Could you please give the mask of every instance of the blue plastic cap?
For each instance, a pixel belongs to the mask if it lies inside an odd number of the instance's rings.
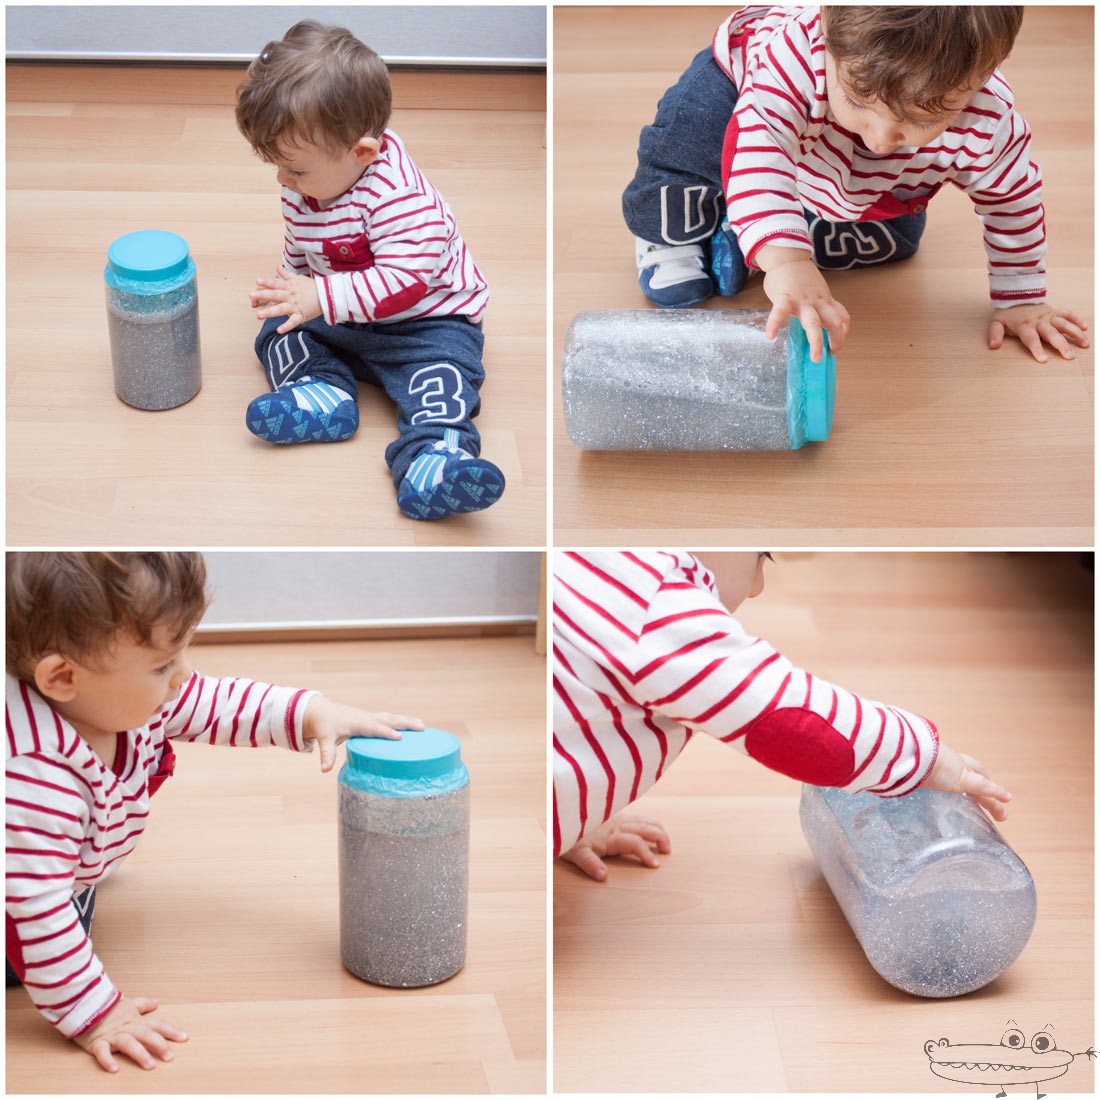
[[[828,439],[833,421],[835,405],[836,365],[835,355],[830,350],[827,331],[822,333],[824,343],[822,359],[818,362],[812,361],[808,337],[799,319],[792,317],[789,324],[788,337],[788,424],[792,449],[797,449],[807,442],[821,442]]]
[[[353,775],[379,776],[412,781],[445,775],[461,766],[461,743],[453,734],[434,728],[427,728],[421,731],[404,731],[400,740],[388,740],[379,738],[353,737],[346,742],[347,765]]]
[[[187,241],[176,234],[161,230],[143,230],[127,234],[115,240],[108,248],[108,268],[120,278],[142,282],[163,282],[182,274],[187,270],[190,258]]]

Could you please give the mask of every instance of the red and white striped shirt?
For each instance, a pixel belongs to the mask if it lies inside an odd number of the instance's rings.
[[[172,702],[143,727],[118,734],[115,760],[106,762],[30,685],[8,674],[6,684],[7,751],[6,772],[6,955],[39,1011],[67,1037],[77,1036],[95,1024],[122,997],[105,972],[70,902],[74,894],[103,880],[135,848],[147,824],[150,797],[169,776],[175,764],[170,739],[239,746],[276,745],[295,751],[312,751],[313,741],[302,741],[302,718],[312,693],[247,680],[204,678],[195,673]]]
[[[924,780],[938,755],[938,737],[934,725],[906,710],[869,701],[797,669],[765,641],[748,636],[721,602],[712,576],[691,553],[675,551],[626,552],[556,553],[554,584],[554,850],[556,856],[645,792],[660,778],[696,732],[702,731],[741,749],[766,766],[800,781],[887,796],[906,795]]]
[[[394,322],[430,317],[465,316],[476,322],[483,315],[488,299],[488,286],[460,235],[452,209],[410,159],[397,133],[385,130],[380,151],[352,188],[326,207],[287,188],[281,189],[285,230],[284,263],[293,273],[314,276],[324,317],[328,323],[385,321]]]
[[[1045,230],[1040,169],[1031,159],[1031,131],[1014,107],[1011,87],[996,71],[942,135],[919,148],[902,148],[883,156],[871,152],[859,136],[840,126],[830,112],[826,91],[825,48],[819,8],[749,7],[738,11],[719,26],[714,41],[714,59],[739,88],[739,98],[724,141],[723,168],[729,219],[749,264],[760,246],[770,243],[813,251],[802,210],[803,206],[830,222],[879,220],[922,211],[943,184],[950,182],[968,194],[982,223],[992,301],[1003,306],[1043,301],[1045,294]]]

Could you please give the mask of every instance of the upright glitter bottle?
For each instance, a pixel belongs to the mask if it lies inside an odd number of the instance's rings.
[[[347,742],[347,760],[339,775],[341,956],[345,967],[358,977],[382,986],[413,987],[435,984],[453,976],[465,963],[468,897],[469,779],[456,736],[430,727],[422,731],[405,731],[400,741],[354,737]]]
[[[806,442],[826,440],[831,429],[835,399],[835,360],[826,343],[821,363],[812,362],[807,336],[800,322],[793,318],[773,342],[765,337],[767,310],[704,310],[670,309],[578,313],[564,338],[563,377],[565,423],[571,440],[582,449],[641,451],[781,451],[801,448]]]
[[[105,277],[109,329],[116,396],[129,405],[146,410],[166,410],[192,400],[201,387],[201,368],[196,271],[186,240],[176,234],[159,230],[144,230],[123,235],[109,246]]]
[[[873,968],[887,981],[906,992],[926,997],[951,997],[977,990],[995,979],[1014,962],[1028,942],[1036,917],[1036,892],[1030,873],[975,802],[966,796],[921,789],[900,798],[885,798],[805,785],[802,792],[800,813],[803,832],[828,884]]]

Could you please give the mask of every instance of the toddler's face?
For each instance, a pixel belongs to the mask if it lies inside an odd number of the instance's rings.
[[[76,664],[74,675],[75,690],[71,699],[54,702],[55,708],[85,737],[95,737],[140,727],[176,697],[194,671],[184,655],[184,647],[173,647],[165,632],[160,629],[154,633],[152,647],[143,646],[132,640],[119,641],[111,653],[93,667]]]
[[[714,576],[723,603],[732,613],[744,600],[760,595],[764,588],[764,564],[767,559],[765,553],[747,552],[706,553],[702,560]]]
[[[369,154],[359,145],[339,154],[332,154],[326,148],[301,142],[285,146],[275,164],[279,184],[319,203],[327,203],[339,197],[354,185],[377,152],[377,142],[374,143],[374,152]]]
[[[830,110],[839,125],[860,137],[871,152],[880,155],[890,154],[901,148],[919,148],[943,134],[980,88],[980,83],[955,90],[946,100],[946,113],[934,116],[915,110],[913,119],[899,119],[880,101],[869,102],[859,97],[846,82],[843,68],[826,52],[826,86]]]

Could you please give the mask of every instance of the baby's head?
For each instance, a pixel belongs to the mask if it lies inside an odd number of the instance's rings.
[[[1010,53],[1022,21],[1023,7],[942,5],[923,7],[891,6],[829,6],[822,11],[826,58],[826,82],[831,111],[841,125],[861,136],[873,153],[887,154],[900,147],[920,146],[941,135]]]
[[[751,552],[733,551],[717,552],[705,551],[700,553],[702,562],[713,576],[722,602],[731,613],[747,599],[754,598],[762,593],[764,588],[764,562],[771,559],[770,552]]]
[[[329,201],[350,188],[378,153],[391,112],[391,92],[387,68],[377,54],[345,29],[307,20],[294,25],[280,41],[269,43],[248,69],[246,78],[237,91],[236,121],[240,130],[262,161],[276,165],[280,184],[319,201]]]
[[[182,652],[208,605],[205,566],[201,554],[178,552],[19,552],[6,555],[6,659],[8,672],[33,685],[81,734],[111,733],[140,726],[173,697],[192,674]]]

